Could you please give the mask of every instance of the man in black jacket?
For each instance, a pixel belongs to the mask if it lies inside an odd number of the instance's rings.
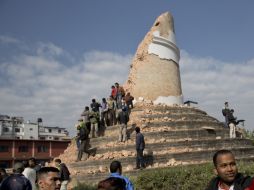
[[[145,148],[145,143],[143,134],[140,132],[140,128],[138,127],[135,128],[136,134],[136,149],[137,153],[136,160],[136,168],[134,169],[144,169],[145,167],[144,161],[143,152]]]
[[[55,159],[55,165],[59,170],[60,171],[59,174],[60,179],[61,183],[61,187],[60,190],[67,190],[67,185],[70,179],[70,173],[67,167],[64,163],[62,163],[60,159]]]
[[[238,170],[236,164],[235,158],[232,152],[228,150],[220,150],[215,153],[213,157],[213,161],[215,169],[214,170],[217,176],[211,180],[206,190],[225,190],[223,189],[230,190],[249,190],[249,188],[252,182],[252,178],[248,176],[244,177],[241,173],[238,173]]]

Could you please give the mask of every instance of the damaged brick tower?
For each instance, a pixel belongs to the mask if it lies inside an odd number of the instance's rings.
[[[174,23],[172,15],[168,12],[166,12],[158,17],[154,23],[151,29],[147,34],[144,39],[140,44],[138,48],[135,56],[132,63],[129,76],[126,87],[129,92],[137,99],[141,97],[146,100],[150,100],[157,104],[161,103],[169,105],[176,104],[183,104],[183,97],[182,93],[180,75],[179,66],[180,52],[176,44],[174,27]]]
[[[129,77],[125,87],[135,98],[137,101],[131,112],[127,130],[129,139],[125,142],[118,142],[119,129],[119,125],[109,126],[100,137],[90,139],[91,148],[96,150],[96,154],[87,158],[85,154],[80,162],[75,162],[77,155],[76,143],[74,138],[71,144],[60,157],[62,161],[66,163],[71,171],[72,177],[82,182],[89,183],[97,183],[108,175],[109,166],[112,160],[119,160],[122,164],[124,174],[132,177],[140,174],[138,170],[134,170],[136,158],[135,143],[135,126],[139,126],[145,138],[146,146],[144,153],[146,165],[146,170],[152,170],[156,168],[162,168],[180,165],[197,164],[210,162],[215,151],[222,149],[228,149],[234,152],[237,159],[254,159],[254,146],[252,140],[242,138],[241,133],[237,132],[237,138],[233,139],[229,138],[229,129],[224,127],[224,124],[198,108],[182,104],[183,100],[180,78],[179,65],[179,50],[176,46],[172,16],[167,12],[158,17],[152,27],[139,46],[136,54],[131,65]]]

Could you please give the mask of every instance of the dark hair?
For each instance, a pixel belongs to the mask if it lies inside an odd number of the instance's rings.
[[[25,168],[29,166],[28,160],[25,160],[21,162],[23,163]]]
[[[92,102],[96,102],[96,100],[94,99],[92,99]]]
[[[86,105],[85,110],[89,110],[89,107],[87,106]]]
[[[118,172],[116,171],[122,167],[121,165],[121,162],[117,161],[113,161],[110,165],[110,172],[113,173]]]
[[[0,172],[5,173],[3,174],[7,174],[6,170],[4,168],[0,168]]]
[[[34,162],[35,164],[36,160],[34,157],[32,157],[27,160],[30,161],[30,160]]]
[[[107,100],[105,98],[101,98],[103,99],[101,100],[105,102]]]
[[[58,174],[59,171],[60,170],[55,167],[43,167],[38,171],[37,176],[38,179],[42,177],[42,175],[46,174],[50,172],[57,172]]]
[[[55,162],[60,163],[61,163],[61,160],[59,159],[55,159]]]
[[[112,84],[111,88],[115,88],[114,84],[113,86]]]
[[[140,128],[138,127],[136,127],[135,130],[138,134],[140,132]]]
[[[120,178],[112,177],[110,177],[104,180],[99,182],[98,185],[97,190],[125,190],[126,183],[124,179]]]
[[[218,156],[226,154],[232,154],[233,156],[233,154],[230,150],[222,149],[224,150],[220,150],[215,153],[213,157],[213,163],[216,168],[217,165],[217,160]]]

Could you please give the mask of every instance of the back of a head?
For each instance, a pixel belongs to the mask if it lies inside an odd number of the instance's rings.
[[[34,157],[32,157],[27,160],[29,161],[33,161],[35,164],[36,160]]]
[[[121,170],[121,166],[122,167],[120,162],[118,161],[113,161],[110,165],[110,172],[113,173],[118,172],[116,171]]]
[[[135,130],[138,134],[140,132],[140,128],[138,127],[136,127]]]
[[[7,174],[6,170],[4,168],[0,168],[0,174],[5,175]]]
[[[125,190],[126,182],[125,183],[124,179],[112,177],[108,178],[104,180],[99,182],[97,190]]]
[[[213,163],[216,168],[217,165],[217,160],[219,156],[227,154],[232,154],[233,156],[233,153],[229,150],[223,149],[218,151],[214,154],[213,159]]]
[[[18,162],[14,164],[13,172],[16,173],[21,174],[24,170],[25,168],[23,163],[19,162]]]
[[[3,181],[1,185],[0,190],[32,190],[32,186],[29,180],[25,177],[21,175],[15,174],[13,175],[12,175],[8,177]]]
[[[59,159],[55,159],[54,163],[55,162],[59,164],[61,163],[61,160]]]

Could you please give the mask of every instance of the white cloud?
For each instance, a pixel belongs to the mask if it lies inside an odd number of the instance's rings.
[[[0,43],[9,44],[13,44],[21,42],[20,41],[14,38],[13,37],[0,35]]]
[[[115,82],[124,83],[127,78],[132,57],[131,55],[120,55],[116,53],[95,51],[86,53],[80,58],[74,59],[79,61],[74,64],[63,64],[58,57],[73,60],[75,60],[62,48],[50,43],[47,45],[40,43],[36,49],[35,53],[24,53],[21,55],[16,55],[7,62],[0,63],[0,114],[8,114],[12,116],[24,116],[25,119],[35,121],[39,117],[43,118],[44,124],[51,126],[58,126],[65,127],[74,134],[74,125],[85,106],[90,104],[91,98],[96,98],[100,100],[110,94],[110,87]],[[246,119],[249,128],[254,126],[251,116],[253,104],[254,91],[252,88],[254,81],[252,74],[254,70],[254,59],[244,63],[225,63],[210,57],[210,58],[193,57],[186,52],[182,51],[182,56],[180,65],[181,73],[183,94],[186,99],[198,101],[201,108],[222,121],[221,109],[225,100],[229,101],[232,108],[234,108],[237,117]]]
[[[37,54],[40,55],[51,55],[55,56],[56,55],[58,56],[62,54],[63,53],[63,49],[50,42],[46,43],[40,42],[39,44],[38,42]]]
[[[14,58],[7,63],[0,64],[0,68],[1,72],[5,73],[5,76],[0,75],[0,79],[5,79],[6,84],[1,85],[0,97],[1,99],[0,114],[5,114],[23,116],[28,120],[35,120],[39,117],[43,118],[45,124],[53,126],[60,126],[68,128],[74,135],[74,125],[86,105],[89,105],[92,98],[98,98],[100,102],[102,97],[109,97],[111,85],[117,81],[123,83],[126,79],[129,69],[131,55],[123,56],[108,52],[90,52],[85,54],[80,62],[68,66],[60,63],[56,57],[52,56],[49,58],[37,51],[37,54],[31,55],[23,54]]]
[[[230,105],[235,111],[235,116],[246,120],[246,127],[250,129],[254,129],[254,123],[252,120],[252,108],[254,105],[253,94],[254,96],[254,80],[253,76],[254,68],[254,59],[248,61],[243,63],[228,63],[217,60],[213,58],[205,58],[193,57],[183,50],[180,64],[182,83],[182,87],[185,99],[190,99],[198,101],[200,107],[211,115],[222,121],[224,120],[221,111],[225,101],[229,101]]]

